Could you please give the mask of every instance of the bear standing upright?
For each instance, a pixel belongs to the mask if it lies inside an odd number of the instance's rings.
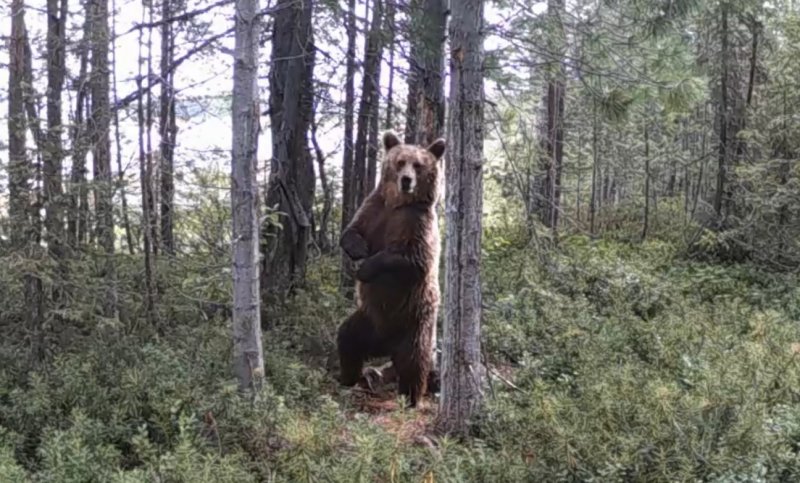
[[[341,371],[341,383],[348,386],[356,384],[361,377],[364,363],[369,358],[390,356],[398,377],[399,393],[408,396],[411,405],[415,407],[424,395],[432,367],[437,315],[440,299],[438,276],[440,241],[436,209],[439,187],[439,162],[445,150],[445,141],[439,138],[426,148],[401,143],[390,131],[382,137],[385,151],[381,179],[378,185],[365,200],[342,235],[340,245],[350,258],[358,263],[356,274],[357,309],[339,328],[337,342]]]

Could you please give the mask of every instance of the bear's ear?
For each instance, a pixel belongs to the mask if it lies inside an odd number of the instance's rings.
[[[437,160],[441,158],[445,151],[446,146],[446,142],[442,137],[436,140],[427,148],[430,153],[432,153]]]
[[[400,144],[400,141],[394,132],[388,130],[383,136],[383,143],[384,147],[387,152],[392,148]]]

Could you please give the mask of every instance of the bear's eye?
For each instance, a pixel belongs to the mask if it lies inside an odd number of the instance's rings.
[[[421,169],[422,165],[420,162],[414,162],[413,165],[414,169],[417,170]]]
[[[401,160],[400,159],[397,163],[398,168],[403,168],[405,166],[406,162],[407,161]]]

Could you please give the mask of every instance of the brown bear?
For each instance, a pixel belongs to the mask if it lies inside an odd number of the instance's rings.
[[[361,379],[364,362],[371,358],[390,356],[397,374],[399,393],[408,397],[411,406],[416,406],[426,391],[433,364],[437,314],[440,301],[438,275],[440,244],[436,207],[439,191],[440,160],[445,150],[445,141],[439,138],[426,148],[402,143],[390,131],[383,136],[385,153],[381,179],[378,185],[365,200],[342,235],[339,245],[356,264],[357,309],[339,328],[337,342],[341,371],[341,384],[353,386]]]

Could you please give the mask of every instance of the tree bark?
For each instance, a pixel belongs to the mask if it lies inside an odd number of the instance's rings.
[[[93,18],[92,28],[91,65],[92,70],[91,81],[91,115],[89,121],[89,129],[91,134],[95,177],[95,209],[97,221],[96,227],[97,237],[105,256],[99,276],[106,280],[103,300],[102,313],[105,317],[117,317],[117,307],[116,278],[114,259],[114,250],[113,191],[111,169],[110,142],[109,134],[111,121],[109,97],[110,76],[108,56],[109,52],[109,21],[108,0],[92,0],[91,6]]]
[[[150,156],[149,135],[147,146],[145,144],[145,134],[146,124],[144,102],[144,96],[140,96],[137,103],[138,133],[139,161],[139,168],[142,204],[142,219],[143,247],[145,278],[145,312],[148,322],[152,327],[156,327],[154,286],[155,274],[153,256],[154,241],[152,235],[152,207],[150,194],[152,187],[150,172]],[[137,88],[142,89],[142,66],[143,62],[142,53],[142,37],[144,30],[139,30],[139,56],[137,82]],[[148,101],[148,112],[150,106]]]
[[[311,139],[318,165],[320,182],[323,193],[323,204],[318,229],[317,238],[317,242],[321,251],[325,253],[329,252],[332,247],[331,238],[328,233],[328,228],[330,224],[330,220],[333,207],[333,195],[330,181],[328,179],[325,163],[326,157],[317,140],[317,124],[313,114],[311,122]]]
[[[24,18],[24,0],[13,0],[11,6],[11,32],[9,43],[8,125],[9,153],[8,175],[9,189],[10,242],[13,249],[23,249],[30,232],[29,208],[31,204],[31,189],[32,167],[29,163],[26,146],[26,133],[27,127],[24,101],[25,93],[24,83],[25,71],[25,45],[28,41]]]
[[[388,0],[386,8],[385,23],[384,31],[388,32],[387,44],[389,48],[389,58],[388,62],[389,74],[385,116],[384,129],[388,130],[392,129],[393,124],[394,104],[394,97],[395,65],[396,35],[396,27],[395,23],[396,9],[395,0]]]
[[[117,177],[120,192],[122,221],[125,234],[128,251],[132,256],[135,252],[136,248],[130,222],[127,198],[125,174],[122,163],[122,147],[119,117],[119,110],[114,109],[113,112],[113,118],[115,138]],[[117,77],[116,72],[116,14],[112,14],[111,43],[111,56],[112,95],[115,104],[118,100]],[[112,0],[112,10],[116,12],[116,2]]]
[[[444,433],[461,436],[468,433],[471,418],[481,406],[485,375],[481,359],[481,303],[480,270],[483,181],[483,105],[484,101],[483,80],[483,0],[464,0],[453,4],[450,26],[451,69],[449,137],[451,146],[450,154],[446,156],[446,256],[445,307],[440,408],[437,421],[437,428]]]
[[[409,6],[410,28],[409,36],[410,48],[410,69],[408,85],[408,98],[406,120],[405,143],[427,145],[442,135],[444,129],[445,113],[444,80],[445,76],[444,57],[444,46],[447,17],[447,6],[445,0],[412,0]]]
[[[645,199],[643,223],[642,234],[642,241],[645,241],[647,237],[649,227],[650,209],[650,153],[649,130],[646,117],[645,116],[644,127],[644,143],[645,147],[644,151],[645,163],[645,180],[644,195]]]
[[[67,7],[67,0],[47,0],[47,7],[47,124],[46,147],[43,154],[43,177],[45,212],[45,238],[50,255],[58,262],[63,275],[64,239],[62,181],[63,148],[61,139],[63,128],[61,99],[65,75],[65,58]]]
[[[576,193],[575,197],[576,205],[576,217],[577,225],[580,226],[581,222],[581,193],[583,178],[583,169],[582,165],[583,159],[582,151],[583,141],[583,133],[579,128],[578,133],[578,143],[576,169]]]
[[[154,178],[154,165],[152,141],[153,115],[154,111],[152,90],[150,89],[139,98],[146,98],[145,118],[146,130],[146,158],[145,181],[142,194],[147,196],[147,210],[143,210],[143,217],[145,221],[145,226],[149,232],[152,255],[153,259],[157,257],[159,252],[159,233],[156,195],[155,190],[156,182]],[[152,5],[147,9],[149,21],[147,32],[147,55],[146,60],[147,70],[146,79],[154,78],[152,63],[153,53],[152,45],[154,17]],[[155,265],[152,264],[152,276],[155,281]],[[141,89],[141,85],[137,86]]]
[[[92,33],[91,32],[92,16],[90,8],[86,13],[83,28],[83,37],[79,45],[79,73],[76,82],[76,93],[75,116],[70,134],[72,163],[69,186],[69,206],[67,216],[67,243],[73,251],[86,242],[86,235],[88,231],[88,200],[86,160],[86,156],[89,146],[88,131],[86,121],[89,112],[88,101],[89,88],[88,67],[89,53]]]
[[[720,60],[721,64],[720,87],[720,104],[718,108],[719,128],[718,163],[718,169],[716,183],[716,191],[714,199],[714,208],[717,219],[718,228],[723,225],[723,207],[724,195],[726,188],[726,178],[728,143],[727,131],[728,127],[728,59],[729,55],[728,48],[728,7],[726,3],[721,3],[721,51]]]
[[[356,198],[357,183],[355,177],[354,154],[354,119],[355,97],[354,87],[356,36],[355,0],[349,0],[347,16],[347,49],[345,95],[344,138],[342,207],[341,230],[344,231],[349,224],[357,209]],[[340,287],[346,296],[351,297],[354,281],[349,274],[353,271],[352,263],[347,255],[343,253]]]
[[[591,236],[596,236],[596,220],[597,198],[598,192],[597,188],[598,168],[599,159],[598,158],[598,130],[597,107],[597,102],[595,98],[592,101],[592,168],[590,205],[589,209],[590,213],[590,232]]]
[[[237,0],[235,19],[235,51],[234,58],[232,114],[232,165],[231,186],[233,255],[232,259],[233,281],[233,366],[240,390],[259,389],[264,373],[259,290],[259,212],[257,170],[257,155],[260,107],[257,82],[258,76],[259,0]]]
[[[563,151],[564,131],[563,126],[565,87],[565,73],[562,59],[565,40],[561,18],[564,6],[562,0],[549,0],[547,15],[547,46],[548,52],[557,59],[547,64],[545,72],[547,82],[545,95],[546,117],[546,123],[542,143],[544,152],[542,166],[544,174],[544,179],[540,186],[541,192],[538,197],[540,206],[539,214],[542,222],[556,233],[560,206],[561,178],[563,167]]]
[[[706,139],[707,141],[705,126],[706,125],[708,108],[706,104],[703,107],[703,116],[701,125],[702,132],[701,136],[700,159],[700,164],[694,191],[693,196],[692,207],[690,213],[690,219],[694,217],[696,212],[701,190],[704,184],[704,172],[706,161]]]
[[[313,3],[309,1],[298,3],[291,0],[279,0],[274,18],[272,44],[272,57],[270,77],[270,112],[272,136],[272,162],[267,197],[267,206],[277,208],[281,215],[282,230],[270,225],[266,229],[265,277],[262,281],[265,299],[283,298],[304,282],[309,243],[312,230],[311,223],[315,182],[312,157],[308,149],[308,136],[313,107],[313,71],[315,50],[311,25]]]
[[[11,224],[10,240],[12,249],[19,251],[27,258],[39,258],[39,249],[38,206],[34,201],[31,183],[35,169],[28,160],[26,130],[31,119],[26,119],[26,93],[27,73],[31,60],[26,27],[24,18],[25,10],[24,0],[13,0],[11,4],[11,33],[9,41],[9,98],[8,105],[9,165],[9,213]],[[24,289],[25,321],[30,343],[30,358],[33,365],[43,357],[42,333],[43,325],[43,295],[41,279],[34,274],[26,274],[23,281]]]
[[[380,98],[381,92],[380,87],[382,56],[383,58],[385,20],[383,16],[383,0],[374,0],[373,17],[373,23],[370,35],[370,39],[374,42],[374,55],[376,59],[373,72],[370,72],[370,82],[372,86],[368,127],[368,138],[366,148],[366,164],[367,168],[366,179],[362,201],[374,188],[376,184],[379,128],[380,122]],[[368,51],[366,58],[370,55]]]
[[[175,252],[173,208],[174,204],[174,149],[177,133],[176,115],[175,111],[174,74],[170,67],[174,61],[174,40],[172,26],[172,22],[164,21],[161,27],[161,43],[160,76],[162,80],[160,95],[160,222],[161,243],[163,251],[172,256]],[[172,0],[162,0],[162,21],[170,18],[172,14]]]
[[[365,45],[365,52],[361,95],[357,121],[354,157],[355,207],[359,206],[374,187],[375,177],[375,165],[368,164],[368,160],[376,159],[377,154],[372,155],[369,151],[375,148],[369,148],[369,131],[372,125],[372,119],[378,116],[378,109],[380,69],[382,50],[382,39],[381,24],[383,8],[381,0],[373,0],[372,18]],[[377,132],[375,141],[377,145]]]

